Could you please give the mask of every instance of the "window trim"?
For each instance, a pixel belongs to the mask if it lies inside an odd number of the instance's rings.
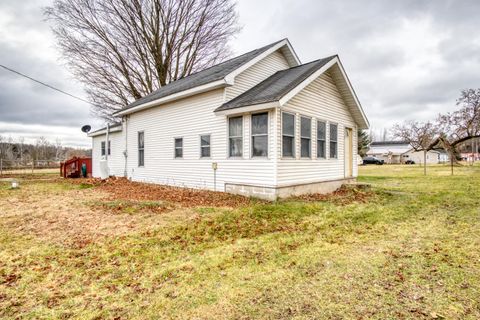
[[[262,112],[257,112],[250,114],[250,158],[253,159],[268,159],[269,157],[269,147],[270,145],[269,140],[270,112],[268,111],[260,111]],[[267,133],[265,134],[258,134],[254,135],[253,132],[253,122],[252,120],[254,115],[260,115],[262,114],[266,114],[267,116]],[[253,138],[258,136],[266,136],[267,138],[267,152],[266,156],[254,156],[253,153],[254,144],[253,143]]]
[[[327,120],[319,119],[317,117],[316,122],[316,143],[317,141],[316,150],[316,159],[322,160],[326,160],[327,158],[327,128],[329,128]],[[325,136],[324,140],[323,140],[325,144],[324,149],[325,154],[324,157],[319,157],[318,152],[318,141],[323,141],[319,139],[318,138],[318,124],[320,123],[324,123],[325,125]]]
[[[297,125],[296,120],[296,114],[293,112],[285,111],[281,111],[281,158],[284,159],[296,159],[296,145],[297,147],[296,140],[297,136],[296,135]],[[293,126],[294,124],[293,131],[293,136],[287,135],[285,135],[285,136],[293,138],[293,150],[292,148],[293,153],[292,156],[284,156],[283,149],[283,139],[284,135],[283,128],[283,118],[284,114],[288,114],[293,116]]]
[[[328,148],[328,159],[337,160],[339,159],[339,151],[338,147],[339,141],[339,124],[336,122],[329,122],[328,127],[328,143],[329,141]],[[331,137],[331,128],[330,130],[331,125],[335,125],[337,128],[337,134],[336,141],[332,141],[336,143],[336,156],[332,158],[331,155],[331,145],[330,143],[332,142]]]
[[[102,141],[101,142],[101,155],[103,158],[106,154],[106,141],[104,140]]]
[[[200,134],[199,137],[199,158],[202,159],[211,159],[212,157],[212,135],[211,133],[207,133],[205,134]],[[206,157],[202,156],[202,137],[204,137],[205,136],[209,136],[209,144],[208,146],[210,150],[210,156]]]
[[[178,136],[173,138],[174,141],[173,146],[174,151],[173,153],[174,159],[183,159],[184,157],[184,140],[183,136]],[[182,155],[181,157],[177,157],[176,155],[176,151],[177,149],[181,149],[182,151]],[[176,141],[177,139],[181,139],[182,145],[181,147],[176,147]]]
[[[302,115],[300,115],[300,159],[312,159],[312,132],[312,123],[313,117]],[[302,124],[301,122],[302,118],[309,119],[310,121],[310,133],[309,142],[310,140],[309,147],[309,155],[308,157],[302,156],[302,139],[308,139],[306,138],[307,137],[303,138],[302,133]]]
[[[143,131],[137,131],[137,167],[145,167],[145,131],[141,130]],[[144,147],[140,148],[139,137],[141,133],[143,136],[143,146]],[[143,152],[143,162],[141,166],[140,164],[140,150],[144,151]]]
[[[244,138],[245,118],[243,114],[241,115],[236,115],[228,116],[226,125],[227,127],[227,159],[243,159],[244,153]],[[230,133],[230,129],[229,131],[230,125],[230,119],[233,118],[241,118],[242,120],[242,128],[241,132],[242,134],[240,137],[242,138],[242,154],[239,156],[231,156],[230,153],[230,138],[231,140]],[[234,138],[238,138],[239,136],[234,136]]]

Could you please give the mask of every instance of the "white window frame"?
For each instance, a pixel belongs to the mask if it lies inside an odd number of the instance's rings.
[[[312,159],[312,117],[301,115],[300,116],[300,158],[303,159]],[[309,119],[310,121],[310,137],[308,137],[310,143],[309,144],[309,156],[307,157],[303,156],[302,153],[302,139],[307,139],[307,137],[302,136],[302,118]]]
[[[327,159],[327,127],[328,129],[327,121],[325,120],[320,119],[316,119],[316,143],[317,141],[316,150],[316,155],[317,159]],[[321,140],[319,139],[318,134],[319,123],[323,123],[325,126],[325,136],[323,142],[324,142],[324,156],[322,157],[319,156],[319,153],[318,142],[323,140]]]
[[[244,127],[245,129],[244,116],[242,115],[233,115],[235,116],[231,116],[227,117],[227,140],[228,138],[227,145],[227,154],[229,159],[242,159],[244,155]],[[231,137],[230,134],[230,119],[232,118],[240,118],[242,119],[241,124],[242,122],[241,136],[235,136]],[[240,156],[231,156],[230,153],[230,139],[233,138],[241,138],[242,140],[242,144],[241,142],[242,148],[242,152]]]
[[[200,158],[203,159],[208,159],[212,158],[212,150],[211,145],[212,147],[212,136],[209,132],[208,134],[203,134],[199,135],[199,146]],[[204,148],[204,146],[202,146],[202,137],[204,137],[207,136],[209,137],[209,145],[208,145],[210,156],[203,156],[202,153],[202,148]]]
[[[287,159],[296,159],[296,132],[297,128],[296,121],[296,114],[292,112],[284,111],[282,111],[281,114],[281,154],[282,158]],[[292,116],[293,116],[293,136],[285,134],[284,135],[283,128],[283,118],[284,114],[288,114]],[[284,156],[283,149],[283,137],[285,136],[292,138],[293,138],[293,145],[292,156]]]
[[[173,153],[174,159],[183,159],[184,157],[184,138],[182,137],[174,137],[173,141],[174,151],[174,155]],[[181,139],[181,143],[182,145],[181,147],[177,147],[176,145],[176,141],[177,139]],[[177,157],[176,152],[177,149],[181,149],[182,154],[181,156]]]
[[[137,131],[137,163],[138,167],[144,167],[145,165],[145,132],[143,131]],[[143,146],[144,147],[140,148],[139,137],[141,133],[143,136]],[[140,164],[140,153],[141,149],[143,151],[143,155],[142,164]]]
[[[328,153],[329,159],[333,159],[338,160],[339,149],[338,147],[339,143],[338,139],[339,133],[339,127],[338,123],[333,122],[329,122],[328,127],[328,142],[329,140],[328,148]],[[336,140],[334,141],[332,141],[331,128],[332,125],[336,126],[337,130]],[[336,148],[335,157],[331,157],[331,142],[335,142],[336,144]]]
[[[251,144],[250,148],[250,152],[251,158],[268,158],[269,156],[269,138],[270,114],[267,110],[262,112],[257,112],[250,115],[250,144]],[[267,132],[264,134],[253,134],[253,116],[258,115],[263,115],[261,114],[266,114],[267,118]],[[254,146],[253,142],[253,138],[255,137],[259,137],[261,136],[266,136],[267,138],[267,154],[264,156],[254,156],[253,153]]]

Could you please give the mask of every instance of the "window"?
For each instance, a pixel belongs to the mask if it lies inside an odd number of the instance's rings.
[[[326,123],[321,121],[317,121],[317,158],[325,158],[326,156],[325,144],[326,136]]]
[[[138,166],[144,166],[144,132],[142,131],[143,132],[138,132]]]
[[[241,157],[243,153],[243,147],[242,149],[243,139],[243,116],[238,116],[240,117],[235,117],[229,118],[229,157]]]
[[[252,124],[252,157],[268,157],[268,113],[262,113],[260,114],[255,114],[251,116]]]
[[[174,151],[175,158],[182,158],[183,156],[183,138],[175,138],[174,141],[174,145],[175,153]]]
[[[295,116],[291,114],[283,112],[282,115],[282,157],[295,157]]]
[[[311,155],[311,118],[301,117],[301,157],[310,157]]]
[[[338,128],[337,124],[330,124],[330,135],[329,139],[330,143],[330,158],[337,158],[337,148],[338,132]]]
[[[106,155],[106,143],[107,142],[103,141],[101,143],[101,155],[104,156]],[[108,155],[111,155],[111,141],[109,141],[108,144]]]
[[[201,157],[210,157],[210,135],[202,135],[200,138]]]

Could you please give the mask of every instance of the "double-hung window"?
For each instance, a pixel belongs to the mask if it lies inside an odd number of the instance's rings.
[[[283,112],[282,115],[282,157],[295,157],[295,116],[289,113]]]
[[[174,141],[174,154],[175,158],[182,158],[183,156],[183,138],[175,138]]]
[[[211,144],[210,141],[210,135],[204,135],[200,136],[200,148],[201,156],[202,158],[206,158],[210,157],[211,152],[210,149]]]
[[[326,123],[322,121],[317,121],[317,158],[325,158],[326,156]]]
[[[242,115],[237,117],[233,117],[229,118],[229,157],[242,157],[243,153],[243,119]]]
[[[310,158],[311,156],[311,119],[306,117],[301,117],[301,157]]]
[[[140,132],[138,132],[138,166],[144,166],[144,149],[145,145],[144,144],[144,132],[142,131]]]
[[[330,124],[330,134],[329,138],[330,144],[329,142],[330,152],[330,158],[337,158],[338,152],[337,148],[338,134],[338,128],[337,124]]]
[[[268,113],[261,113],[259,114],[253,114],[251,118],[252,124],[252,157],[268,157]]]
[[[105,156],[106,154],[106,143],[107,142],[103,141],[101,143],[101,156]]]

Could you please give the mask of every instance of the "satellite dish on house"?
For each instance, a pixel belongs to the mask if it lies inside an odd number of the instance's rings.
[[[91,126],[89,125],[84,125],[81,129],[82,132],[87,133],[91,130]]]

